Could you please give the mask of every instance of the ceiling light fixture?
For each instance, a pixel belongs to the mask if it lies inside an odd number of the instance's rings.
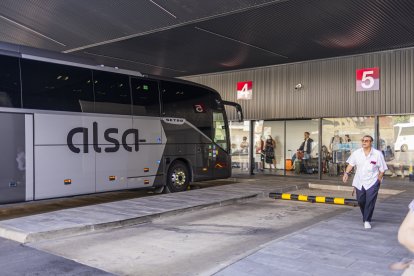
[[[222,35],[205,29],[197,27],[195,27],[195,29],[220,37],[226,39],[239,43],[244,45],[258,49],[280,57],[287,58],[289,58],[288,57],[265,49],[248,43],[238,40]]]
[[[115,57],[106,55],[97,54],[89,52],[82,52],[85,54],[93,56],[107,58],[122,61],[124,61],[137,64],[141,64],[147,66],[173,71],[183,73],[187,72],[186,71],[174,69],[166,67],[159,66],[151,64],[139,62],[138,61],[130,60],[122,58]],[[103,66],[102,64],[101,66]]]
[[[178,18],[173,14],[157,3],[152,0],[149,1],[152,3],[162,10],[166,13],[175,18],[176,19]]]
[[[133,38],[163,31],[177,28],[190,25],[196,23],[205,22],[205,21],[226,16],[229,15],[236,14],[268,6],[289,0],[273,0],[268,2],[250,6],[230,11],[227,11],[213,15],[186,21],[179,23],[161,27],[146,31],[132,34],[108,40],[82,46],[62,51],[64,53],[68,53],[75,52],[95,47],[109,44],[127,40]],[[156,5],[164,10],[168,13],[169,12],[161,7],[161,6],[150,0],[154,5]],[[172,13],[171,16],[176,17]]]
[[[67,45],[51,38],[34,30],[19,23],[13,20],[2,15],[0,15],[0,18],[5,20],[24,29],[37,35],[47,39],[62,46],[64,46],[66,47]]]

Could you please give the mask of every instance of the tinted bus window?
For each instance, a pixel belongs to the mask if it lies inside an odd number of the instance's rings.
[[[165,81],[162,81],[161,91],[162,91],[163,112],[165,117],[171,117],[184,118],[198,128],[209,137],[212,138],[212,115],[210,97],[211,92],[201,87],[184,84]]]
[[[414,126],[410,127],[402,127],[401,130],[400,136],[405,136],[414,135]]]
[[[160,112],[159,94],[158,85],[156,81],[146,79],[136,78],[134,76],[131,80],[131,89],[133,104],[133,115],[140,116],[159,116]]]
[[[118,114],[131,115],[131,100],[129,84],[129,76],[114,73],[98,71],[94,71],[93,76],[95,99],[95,112],[100,113]]]
[[[21,59],[22,77],[23,107],[27,108],[38,109],[67,111],[82,112],[93,112],[92,70],[65,65],[29,60]]]
[[[0,56],[0,107],[21,107],[20,82],[20,76],[18,58],[14,57],[4,56]]]

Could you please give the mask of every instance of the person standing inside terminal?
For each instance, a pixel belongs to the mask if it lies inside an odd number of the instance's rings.
[[[312,146],[313,140],[314,139],[310,138],[310,133],[308,132],[304,132],[304,140],[301,144],[299,148],[296,153],[292,156],[292,160],[293,164],[295,160],[297,157],[299,160],[304,159],[310,159],[310,155],[312,151]]]
[[[268,165],[269,163],[269,168],[270,170],[275,168],[275,142],[271,135],[268,135],[268,137],[265,143],[264,151],[265,155],[265,161]]]
[[[388,169],[382,153],[372,147],[373,138],[366,134],[362,139],[362,148],[355,150],[347,160],[348,166],[347,166],[343,176],[343,182],[346,183],[350,173],[354,166],[356,166],[356,171],[352,185],[356,191],[357,200],[361,210],[365,229],[370,229],[371,225],[370,223],[372,218],[379,189],[384,176],[384,172]]]
[[[249,171],[248,170],[248,156],[249,144],[245,135],[243,138],[243,140],[240,145],[240,153],[246,158],[244,158],[245,160],[241,162],[241,170]]]

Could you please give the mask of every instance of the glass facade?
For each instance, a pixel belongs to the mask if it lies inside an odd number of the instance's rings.
[[[284,175],[284,141],[285,125],[284,121],[256,121],[254,125],[255,155],[255,172],[262,173],[280,175]]]
[[[374,139],[373,146],[381,150],[389,169],[385,174],[395,180],[407,182],[414,181],[413,171],[414,161],[414,115],[397,115],[393,116],[373,116],[311,119],[305,120],[254,121],[250,131],[250,120],[241,123],[235,122],[230,123],[230,138],[231,144],[233,173],[282,175],[309,178],[331,179],[337,181],[342,176],[347,164],[346,161],[353,151],[361,147],[361,138],[365,135],[371,135]],[[250,132],[252,132],[253,140],[253,160],[254,164],[250,164]]]
[[[246,174],[250,173],[250,143],[249,139],[250,129],[250,121],[245,121],[243,122],[230,122],[229,126],[230,130],[231,151],[232,159],[232,171],[235,175],[241,173]]]
[[[322,137],[321,158],[322,178],[336,178],[340,175],[342,175],[346,167],[346,161],[350,155],[355,149],[359,149],[361,146],[361,138],[365,135],[371,135],[374,139],[374,146],[376,145],[375,128],[375,117],[349,117],[345,118],[322,118]]]
[[[379,148],[383,153],[389,169],[385,174],[395,179],[397,177],[405,180],[407,176],[412,181],[414,181],[413,172],[414,154],[414,115],[406,115],[404,116],[383,116],[379,117]]]
[[[286,121],[286,154],[287,158],[285,162],[290,170],[286,170],[286,175],[292,175],[301,176],[309,178],[318,178],[318,167],[319,153],[318,149],[319,143],[319,119],[313,119],[311,120],[302,120]]]

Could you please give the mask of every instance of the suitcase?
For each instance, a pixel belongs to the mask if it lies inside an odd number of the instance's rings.
[[[285,162],[285,170],[289,171],[293,170],[293,164],[292,159],[286,159]]]
[[[313,174],[314,171],[312,167],[309,167],[305,166],[305,170],[307,174]]]
[[[336,163],[329,163],[328,168],[329,172],[328,175],[331,176],[338,176],[338,164]]]

